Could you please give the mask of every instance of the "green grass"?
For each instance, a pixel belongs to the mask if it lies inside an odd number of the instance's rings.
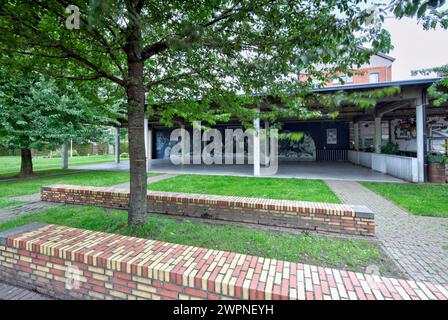
[[[21,158],[18,156],[0,156],[0,178],[3,178],[17,175],[19,173],[20,169]],[[89,164],[110,162],[114,161],[114,155],[100,155],[98,156],[80,156],[69,158],[69,165],[71,166]],[[49,170],[52,169],[59,169],[61,165],[61,158],[55,158],[33,157],[33,167],[36,172]]]
[[[41,186],[53,184],[70,184],[92,186],[109,186],[122,183],[129,181],[129,173],[124,171],[83,171],[78,173],[67,175],[63,175],[48,177],[37,177],[30,179],[23,179],[12,181],[6,181],[0,182],[0,208],[10,206],[19,203],[19,202],[9,199],[7,197],[36,193],[40,191]]]
[[[0,224],[0,231],[16,227],[33,222],[40,222],[56,224],[98,231],[143,237],[168,242],[235,252],[288,261],[305,263],[327,267],[332,267],[355,271],[364,271],[366,266],[373,263],[380,266],[381,272],[385,275],[392,275],[397,273],[393,264],[381,250],[376,242],[371,242],[364,240],[350,240],[313,236],[305,234],[299,235],[294,235],[231,225],[213,225],[202,223],[194,223],[190,221],[152,215],[147,218],[147,224],[136,230],[132,230],[126,227],[127,221],[127,212],[88,206],[71,206],[65,205],[30,215],[20,217],[15,220]]]
[[[148,185],[148,189],[152,190],[189,193],[223,195],[265,198],[287,200],[297,200],[322,202],[341,203],[338,198],[322,180],[301,180],[297,179],[263,178],[242,177],[222,176],[188,175],[181,175],[173,178],[159,181]]]
[[[365,182],[361,183],[366,187],[397,204],[411,213],[418,215],[427,216],[448,217],[448,185],[427,184],[404,184]]]

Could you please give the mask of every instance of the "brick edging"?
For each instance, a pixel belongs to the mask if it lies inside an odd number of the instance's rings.
[[[343,204],[268,199],[212,195],[179,193],[171,192],[148,191],[148,202],[147,213],[154,213],[231,221],[310,230],[372,236],[375,234],[374,212],[363,206],[354,206]],[[41,193],[41,200],[74,204],[87,204],[120,209],[127,209],[129,205],[129,192],[121,189],[64,185],[42,186]]]
[[[89,299],[298,299],[304,300],[319,299],[448,299],[448,288],[442,285],[388,278],[339,270],[227,252],[104,233],[53,225],[46,225],[23,232],[15,231],[6,236],[7,246],[0,245],[0,278],[57,297]],[[73,275],[73,267],[78,270],[79,288],[67,288],[67,277]]]

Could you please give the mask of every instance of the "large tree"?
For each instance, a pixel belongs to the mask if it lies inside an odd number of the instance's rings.
[[[80,143],[107,139],[108,132],[105,127],[115,122],[113,115],[120,115],[108,109],[105,113],[90,99],[74,86],[57,84],[52,80],[48,80],[41,76],[32,72],[24,73],[10,73],[4,70],[0,70],[0,126],[0,145],[9,149],[21,149],[21,163],[20,176],[32,175],[33,169],[31,149],[41,150],[45,148],[54,149],[59,145],[70,140]]]
[[[388,51],[390,44],[389,34],[381,28],[381,17],[373,22],[371,9],[366,6],[367,1],[353,0],[332,0],[310,1],[288,0],[226,0],[222,1],[146,0],[97,1],[93,0],[6,0],[0,8],[0,51],[6,63],[10,55],[32,56],[36,66],[51,76],[83,81],[110,80],[126,96],[129,131],[130,175],[130,197],[129,224],[134,227],[143,224],[146,211],[146,164],[143,128],[146,101],[148,107],[147,114],[169,124],[175,119],[202,120],[211,123],[233,116],[244,119],[255,117],[253,96],[270,95],[281,97],[301,97],[311,89],[313,76],[324,82],[335,75],[367,62],[370,56],[379,51]],[[306,106],[291,103],[288,112],[301,116],[306,110]],[[299,82],[297,76],[301,71],[312,76],[308,82]],[[274,106],[268,116],[286,111]],[[80,29],[76,28],[76,15],[78,8],[80,13]],[[72,13],[66,26],[68,5]],[[360,49],[367,45],[370,49]]]

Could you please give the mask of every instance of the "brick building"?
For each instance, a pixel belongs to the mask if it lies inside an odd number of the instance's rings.
[[[380,53],[372,56],[368,64],[364,64],[359,69],[353,70],[353,74],[349,75],[347,74],[343,74],[339,75],[342,79],[344,83],[341,83],[341,79],[334,79],[334,81],[325,85],[325,86],[329,87],[345,85],[353,85],[362,84],[377,83],[388,82],[392,81],[392,65],[395,59],[387,55]],[[299,74],[299,80],[304,81],[308,79],[308,75],[304,74]]]

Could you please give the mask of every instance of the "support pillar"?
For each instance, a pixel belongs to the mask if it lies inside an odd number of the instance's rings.
[[[359,151],[359,124],[358,122],[354,122],[354,150]]]
[[[153,128],[151,127],[149,128],[148,129],[148,133],[147,150],[147,156],[148,160],[151,160],[153,157]]]
[[[264,120],[264,126],[265,132],[264,130],[263,150],[262,154],[263,158],[263,165],[267,166],[269,164],[270,158],[270,145],[269,134],[270,126],[269,121]]]
[[[145,155],[146,169],[148,172],[148,119],[145,113],[144,120],[144,139],[145,151]]]
[[[61,146],[61,168],[64,169],[68,169],[68,147],[67,142],[64,142]]]
[[[114,149],[115,163],[120,163],[120,128],[118,127],[116,127],[114,131],[114,139],[115,137]]]
[[[423,89],[421,95],[417,100],[416,109],[416,134],[417,152],[418,174],[418,182],[425,182],[426,180],[426,126],[426,107],[428,103],[426,93]]]
[[[374,145],[375,153],[381,153],[382,135],[382,130],[381,117],[375,117],[374,128]]]
[[[260,129],[260,118],[255,118],[253,124],[254,129],[253,148],[253,157],[254,161],[253,162],[254,176],[260,176],[260,137],[259,133]]]

